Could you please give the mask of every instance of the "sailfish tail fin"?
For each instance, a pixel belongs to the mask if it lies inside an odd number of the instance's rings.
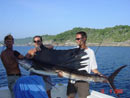
[[[108,81],[110,86],[113,90],[117,97],[119,97],[119,96],[116,92],[116,88],[114,84],[114,79],[116,75],[117,77],[117,75],[121,70],[127,66],[128,65],[124,65],[120,67],[116,70],[115,69],[115,73],[114,71],[108,78]]]

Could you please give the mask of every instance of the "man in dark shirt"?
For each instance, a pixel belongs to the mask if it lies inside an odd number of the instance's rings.
[[[29,59],[33,58],[36,52],[41,50],[40,47],[41,46],[43,45],[42,40],[42,37],[40,36],[34,36],[33,39],[35,48],[32,49],[28,51],[27,55],[26,53],[26,58]],[[43,79],[45,82],[45,88],[47,92],[48,96],[48,98],[51,98],[51,91],[52,87],[50,83],[51,83],[51,79],[50,76],[42,75]],[[50,49],[54,47],[51,45],[44,45],[46,47]],[[31,75],[35,75],[35,73],[30,73]],[[48,84],[48,82],[49,82],[49,83]]]

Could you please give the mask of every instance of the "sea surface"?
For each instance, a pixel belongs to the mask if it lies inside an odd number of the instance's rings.
[[[107,76],[109,76],[115,70],[119,67],[123,65],[127,65],[127,67],[121,70],[121,71],[116,77],[114,81],[116,87],[120,94],[120,98],[130,98],[130,65],[130,47],[100,47],[97,52],[96,55],[97,62],[98,66],[98,70],[103,74]],[[111,89],[108,84],[104,83],[90,83],[90,89],[96,90],[97,91],[101,91],[109,95],[115,96],[115,95],[112,91],[111,93]],[[6,73],[1,61],[0,59],[0,87],[4,86],[8,86],[7,85]],[[19,51],[21,54],[25,55],[29,49],[34,48],[30,46],[14,46],[14,49]],[[52,80],[54,84],[58,83],[63,84],[67,84],[68,80],[69,79],[54,77],[53,75]],[[58,46],[54,48],[57,49],[69,49],[74,47],[66,46]],[[23,75],[28,75],[29,73],[29,72],[20,67],[21,70]],[[98,47],[89,47],[92,48],[95,52]],[[0,47],[0,53],[4,48],[5,47]]]

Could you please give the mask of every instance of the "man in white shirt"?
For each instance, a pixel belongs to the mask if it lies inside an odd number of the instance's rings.
[[[85,58],[88,57],[89,59],[85,61],[83,61],[87,66],[83,68],[80,68],[79,71],[86,71],[87,73],[91,73],[91,71],[96,74],[102,75],[97,69],[97,65],[94,52],[92,49],[88,48],[86,44],[87,36],[86,32],[82,31],[81,32],[77,32],[76,35],[76,39],[75,39],[79,47],[80,48],[85,49],[84,51],[88,54],[84,56],[81,58]],[[81,80],[82,81],[75,81],[69,80],[67,88],[67,94],[68,98],[74,98],[76,94],[77,92],[79,97],[80,98],[86,98],[89,94],[89,83]]]

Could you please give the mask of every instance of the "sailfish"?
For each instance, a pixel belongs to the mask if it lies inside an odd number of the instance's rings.
[[[20,60],[18,61],[21,66],[25,68],[25,69],[40,75],[57,75],[57,72],[61,71],[63,73],[63,77],[68,78],[74,80],[80,80],[90,82],[104,82],[104,81],[109,84],[109,86],[113,89],[114,93],[118,96],[119,95],[115,93],[116,88],[114,84],[114,80],[117,75],[121,70],[127,66],[128,65],[124,65],[120,67],[116,70],[108,77],[100,76],[101,75],[90,74],[85,71],[80,71],[77,69],[82,68],[88,66],[83,63],[82,62],[89,59],[89,57],[83,58],[81,58],[85,55],[89,55],[85,52],[84,53],[84,49],[77,48],[66,50],[61,50],[49,49],[44,46],[41,46],[41,51],[36,52],[36,55],[30,60],[26,59]],[[32,63],[29,63],[33,61],[33,65]]]

